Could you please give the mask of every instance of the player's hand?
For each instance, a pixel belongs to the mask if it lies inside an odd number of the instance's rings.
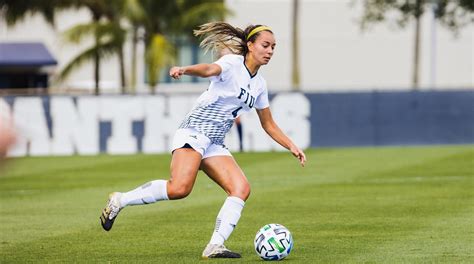
[[[306,159],[306,157],[304,153],[302,150],[295,146],[294,146],[290,148],[291,153],[297,158],[298,158],[302,167],[306,166],[305,165]]]
[[[180,77],[184,74],[184,70],[185,71],[183,67],[181,67],[175,66],[171,68],[169,73],[170,77],[171,77],[177,80],[181,78]]]

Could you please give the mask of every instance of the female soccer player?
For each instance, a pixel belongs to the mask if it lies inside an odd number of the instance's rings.
[[[101,216],[101,224],[105,230],[109,231],[120,210],[129,205],[137,205],[153,203],[158,201],[180,199],[189,195],[193,187],[199,169],[201,169],[229,195],[218,213],[215,228],[209,243],[202,253],[202,258],[241,258],[240,254],[230,251],[224,245],[238,222],[245,203],[250,193],[250,187],[246,177],[224,144],[224,137],[231,127],[236,117],[255,108],[258,114],[263,129],[278,143],[289,150],[304,167],[306,159],[304,152],[295,145],[282,131],[274,121],[270,110],[266,82],[258,71],[261,66],[267,64],[273,56],[275,45],[273,33],[269,27],[260,25],[252,25],[243,30],[222,22],[214,22],[203,25],[193,33],[197,36],[204,36],[201,46],[206,49],[213,49],[218,52],[223,49],[229,49],[232,54],[225,55],[212,64],[200,64],[171,68],[169,73],[172,78],[179,79],[183,74],[210,78],[210,86],[199,98],[196,105],[187,116],[175,134],[172,145],[171,176],[169,180],[154,180],[126,193],[117,192],[110,194],[108,202]]]

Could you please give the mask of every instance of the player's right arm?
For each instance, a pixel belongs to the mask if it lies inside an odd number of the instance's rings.
[[[182,75],[188,75],[202,77],[206,77],[217,76],[222,72],[222,68],[217,64],[213,63],[209,64],[202,63],[204,64],[198,64],[187,66],[176,66],[171,68],[169,73],[171,77],[175,79],[179,79]]]

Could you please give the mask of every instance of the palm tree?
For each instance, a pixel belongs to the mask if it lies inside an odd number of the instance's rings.
[[[156,85],[159,81],[159,74],[162,69],[173,62],[175,57],[175,48],[170,39],[176,39],[181,36],[191,36],[192,32],[197,26],[206,22],[217,19],[221,21],[228,12],[222,0],[189,0],[185,1],[149,0],[139,0],[145,15],[142,21],[140,22],[144,29],[145,33],[144,40],[145,40],[146,56],[145,60],[147,71],[148,83],[152,93],[154,93]]]
[[[126,30],[122,28],[120,23],[121,13],[123,9],[123,1],[115,0],[75,0],[72,6],[79,7],[86,7],[91,13],[93,21],[90,23],[77,25],[72,27],[64,33],[65,39],[72,43],[79,43],[85,39],[92,36],[94,40],[94,44],[79,54],[66,65],[60,73],[59,80],[66,78],[72,71],[87,61],[93,60],[94,64],[94,75],[95,85],[94,94],[100,95],[100,63],[101,59],[117,55],[119,58],[120,80],[122,93],[125,93],[125,70],[123,48],[126,38]]]
[[[27,14],[33,15],[38,13],[42,15],[49,24],[54,25],[55,15],[55,11],[65,6],[67,6],[66,1],[54,0],[49,1],[47,0],[25,0],[21,1],[15,0],[2,0],[0,3],[0,15],[6,22],[8,26],[12,26],[17,22],[25,18]]]
[[[5,18],[10,24],[22,18],[28,12],[40,12],[53,24],[55,12],[60,9],[71,8],[87,8],[92,16],[92,23],[76,25],[64,33],[65,39],[73,43],[78,43],[87,38],[93,37],[94,44],[79,54],[65,66],[60,74],[59,79],[63,79],[84,62],[92,60],[94,64],[95,94],[100,94],[100,63],[101,59],[116,55],[119,57],[122,92],[125,92],[125,67],[123,57],[123,46],[126,40],[127,32],[121,24],[121,20],[125,18],[131,26],[132,38],[132,58],[131,85],[134,89],[136,78],[136,44],[140,41],[137,36],[138,29],[142,27],[144,31],[145,53],[145,60],[149,85],[153,93],[159,80],[159,74],[162,69],[174,61],[176,51],[171,40],[184,36],[189,37],[190,41],[195,41],[191,36],[192,30],[199,25],[212,20],[222,20],[226,14],[231,12],[225,8],[223,0],[182,0],[178,1],[158,0],[25,0],[21,1],[11,0],[1,0],[0,5],[0,12],[5,13]]]
[[[137,71],[137,45],[139,41],[138,31],[139,31],[142,22],[145,21],[145,12],[142,6],[139,2],[139,0],[125,0],[124,5],[123,11],[123,15],[131,25],[131,30],[132,38],[131,36],[132,44],[132,54],[130,70],[130,81],[128,85],[131,93],[136,93]]]
[[[94,44],[77,55],[63,68],[58,79],[61,80],[65,79],[71,73],[85,62],[94,61],[95,93],[96,95],[100,94],[99,84],[100,78],[100,60],[117,54],[119,55],[122,86],[124,88],[124,71],[122,47],[125,40],[126,32],[116,24],[111,22],[92,22],[92,23],[76,25],[65,32],[64,35],[66,40],[72,43],[79,43],[92,35],[94,38]]]

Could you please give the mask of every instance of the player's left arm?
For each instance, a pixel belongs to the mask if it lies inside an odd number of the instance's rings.
[[[275,122],[273,118],[269,107],[262,109],[257,109],[257,113],[262,127],[270,137],[282,146],[289,150],[295,157],[299,159],[301,165],[304,166],[306,161],[306,157],[303,151],[294,144],[290,138],[283,133],[283,132]]]

